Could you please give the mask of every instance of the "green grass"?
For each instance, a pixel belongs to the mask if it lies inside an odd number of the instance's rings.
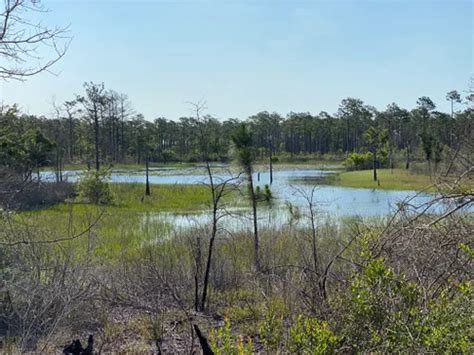
[[[325,161],[323,160],[309,160],[307,161],[297,161],[291,162],[281,161],[273,163],[273,167],[275,171],[281,170],[292,169],[294,168],[299,169],[310,169],[333,170],[339,170],[344,168],[340,161],[330,160]],[[262,160],[258,160],[254,167],[254,171],[263,170],[269,170],[269,165],[268,161]]]
[[[179,184],[169,185],[158,185],[154,184],[150,185],[151,191],[151,196],[145,196],[145,185],[140,183],[112,183],[110,185],[114,198],[112,204],[102,207],[109,210],[126,210],[132,212],[157,212],[162,211],[185,212],[202,210],[209,207],[210,201],[210,191],[207,186],[199,185],[183,185]],[[46,209],[60,211],[69,210],[70,203],[62,203]],[[79,209],[82,207],[91,206],[75,200],[72,204]]]
[[[401,169],[379,169],[377,172],[379,182],[373,181],[373,171],[369,170],[342,172],[336,176],[333,182],[336,185],[348,187],[362,188],[388,189],[393,190],[423,190],[428,188],[428,191],[433,191],[435,187],[431,186],[435,183],[434,179],[427,175],[411,174],[409,171]]]
[[[100,217],[99,222],[94,226],[93,233],[89,239],[85,236],[66,243],[71,250],[75,250],[75,257],[80,258],[88,253],[88,246],[92,243],[93,247],[93,256],[118,261],[123,257],[139,253],[142,246],[149,241],[162,240],[168,236],[172,226],[160,217],[159,212],[188,213],[209,210],[210,202],[210,191],[206,186],[198,185],[151,185],[151,197],[144,196],[145,184],[121,184],[115,183],[110,185],[115,198],[113,204],[104,206],[83,203],[79,201],[58,204],[47,208],[19,213],[18,218],[21,223],[27,225],[29,229],[43,231],[41,239],[52,239],[68,237],[86,229],[88,224]],[[234,198],[231,194],[225,201],[234,204]]]
[[[170,211],[177,212],[201,210],[209,207],[210,203],[210,191],[208,187],[199,185],[150,185],[151,191],[151,196],[144,196],[145,189],[145,185],[137,183],[129,184],[117,184],[113,183],[111,187],[114,194],[116,208],[125,208],[128,210],[148,212],[146,211]]]

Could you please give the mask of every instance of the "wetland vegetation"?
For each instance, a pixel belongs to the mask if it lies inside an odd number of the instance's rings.
[[[53,352],[72,335],[84,338],[91,332],[103,351],[140,352],[144,351],[189,352],[198,349],[192,326],[197,325],[215,353],[289,352],[318,353],[365,350],[372,347],[393,351],[423,349],[467,352],[471,345],[470,337],[472,290],[469,282],[472,262],[472,217],[468,206],[440,219],[460,204],[450,201],[455,194],[469,198],[459,184],[446,194],[446,189],[414,203],[410,190],[392,201],[393,213],[362,213],[364,204],[373,212],[375,204],[366,198],[378,190],[340,187],[341,196],[358,197],[342,216],[325,208],[318,198],[323,194],[334,196],[334,186],[320,184],[313,190],[317,170],[295,169],[289,174],[287,165],[283,170],[275,169],[272,201],[258,201],[260,271],[255,270],[250,208],[245,183],[228,186],[229,192],[218,206],[219,219],[209,274],[207,299],[203,307],[199,306],[202,295],[205,267],[212,227],[212,194],[200,171],[192,184],[177,182],[190,182],[189,167],[179,175],[172,168],[154,176],[176,179],[176,183],[151,184],[151,195],[146,197],[144,183],[104,181],[112,199],[105,204],[90,204],[80,190],[81,184],[75,183],[78,194],[62,202],[31,210],[4,211],[0,228],[5,260],[11,272],[4,274],[12,309],[7,312],[19,335],[5,337],[4,349],[28,349],[31,345],[43,352]],[[425,208],[437,196],[448,201],[439,213],[428,214]],[[125,173],[144,179],[144,173],[126,169]],[[366,184],[371,184],[371,171],[364,171]],[[57,328],[44,321],[44,317],[57,320]],[[383,183],[390,172],[380,171],[379,178]],[[364,330],[353,325],[361,321],[368,326]],[[330,207],[342,202],[336,199],[327,203]],[[224,171],[218,166],[215,179]],[[379,190],[383,194],[404,192]],[[419,180],[437,182],[436,177]],[[405,207],[394,202],[407,202]],[[269,177],[261,173],[262,181]],[[410,337],[416,333],[416,342]]]
[[[70,92],[63,103],[52,102],[52,114],[36,115],[14,103],[0,106],[0,353],[131,354],[240,354],[474,353],[473,277],[474,237],[474,83],[464,92],[451,90],[445,95],[451,109],[444,113],[429,96],[413,97],[414,108],[407,109],[393,103],[380,110],[355,97],[343,98],[335,113],[290,112],[286,115],[265,110],[241,119],[211,116],[204,101],[189,103],[190,115],[182,117],[143,116],[135,111],[128,96],[95,82],[85,82],[81,93]],[[66,54],[69,43],[66,28],[47,26],[33,20],[45,13],[37,0],[5,0],[0,15],[0,80],[23,80],[49,70]],[[83,51],[100,60],[91,50]]]

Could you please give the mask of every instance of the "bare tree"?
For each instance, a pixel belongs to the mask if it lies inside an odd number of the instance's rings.
[[[91,272],[91,254],[95,237],[95,227],[103,214],[100,210],[97,216],[84,216],[85,229],[78,231],[72,222],[75,217],[71,208],[65,222],[67,227],[65,231],[57,232],[44,229],[37,219],[23,218],[16,214],[6,213],[0,215],[0,244],[2,256],[2,267],[11,270],[7,278],[3,269],[0,278],[0,327],[2,332],[18,337],[20,350],[25,351],[35,350],[41,353],[45,353],[45,347],[51,343],[53,333],[60,327],[70,322],[71,317],[78,320],[78,315],[82,314],[84,305],[94,299],[94,282]],[[72,259],[77,249],[71,242],[80,238],[87,238],[87,248],[85,257],[78,262]],[[43,339],[43,349],[37,347],[40,339]],[[54,245],[59,248],[50,248]]]
[[[52,106],[55,113],[57,124],[55,128],[54,136],[55,144],[55,168],[56,182],[62,182],[63,180],[64,154],[65,148],[65,135],[63,130],[62,117],[61,119],[62,113],[62,109],[56,105],[55,98],[53,98],[52,102]]]
[[[318,234],[317,219],[318,215],[316,195],[318,186],[313,186],[309,191],[304,188],[294,187],[295,193],[302,197],[307,208],[307,217],[310,223],[309,228],[310,231],[311,259],[309,266],[305,267],[309,274],[309,280],[313,286],[311,290],[316,291],[312,297],[313,305],[319,302],[326,301],[328,297],[327,285],[331,270],[334,264],[349,247],[358,235],[356,234],[348,239],[345,244],[339,246],[337,250],[330,251],[326,250],[326,260],[323,260],[321,253],[321,238]]]
[[[61,27],[48,28],[40,22],[35,22],[28,18],[28,15],[32,13],[43,13],[48,11],[41,5],[39,0],[4,0],[4,6],[0,15],[0,56],[2,59],[2,64],[0,64],[0,78],[6,80],[10,79],[23,80],[44,71],[47,71],[66,54],[71,38],[67,36],[67,27]]]
[[[196,310],[204,311],[205,309],[208,291],[209,279],[212,261],[212,256],[215,242],[218,232],[218,223],[224,216],[228,215],[222,205],[222,199],[226,196],[232,193],[235,183],[239,180],[239,176],[235,177],[229,173],[229,177],[219,179],[215,178],[211,167],[209,154],[208,139],[205,128],[205,123],[201,113],[206,109],[204,100],[197,103],[190,103],[195,115],[195,119],[199,130],[199,134],[201,149],[206,166],[208,178],[207,186],[209,187],[211,195],[211,206],[212,220],[211,235],[209,241],[207,258],[203,284],[202,293],[200,301],[198,299],[198,282],[196,281],[195,305],[197,305]]]

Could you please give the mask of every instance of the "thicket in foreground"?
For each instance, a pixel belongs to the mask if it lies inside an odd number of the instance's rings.
[[[209,229],[204,226],[166,238],[160,238],[159,225],[140,226],[140,219],[116,220],[106,206],[90,206],[81,213],[72,206],[70,212],[62,214],[2,213],[0,236],[2,249],[0,326],[3,348],[49,352],[77,338],[86,339],[90,332],[94,333],[95,347],[104,351],[137,352],[155,350],[189,353],[199,347],[192,325],[197,325],[208,338],[215,353],[247,353],[251,351],[306,353],[355,352],[447,352],[470,353],[473,345],[473,294],[472,290],[473,224],[472,215],[457,208],[473,203],[473,194],[452,192],[443,198],[450,206],[443,215],[412,213],[409,200],[390,220],[371,221],[355,219],[344,222],[323,222],[309,208],[301,210],[298,217],[301,222],[316,217],[316,223],[292,223],[280,230],[260,230],[261,271],[256,273],[254,268],[252,235],[242,230],[227,237],[218,230],[210,270],[206,313],[193,311],[195,264],[191,241],[199,237],[203,243],[209,238]],[[135,240],[112,255],[105,232],[112,222],[114,226],[114,241]],[[204,247],[200,268],[205,268],[206,251]],[[50,223],[67,217],[66,223]]]

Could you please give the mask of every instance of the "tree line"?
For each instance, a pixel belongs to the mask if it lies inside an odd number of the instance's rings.
[[[436,111],[436,105],[428,96],[418,98],[415,109],[408,110],[394,103],[388,105],[385,110],[380,111],[356,98],[344,98],[336,113],[330,114],[323,111],[316,115],[305,112],[291,112],[285,116],[273,112],[263,111],[249,117],[244,121],[234,118],[221,120],[209,115],[182,117],[176,120],[159,117],[151,121],[145,119],[143,115],[135,112],[127,95],[105,88],[104,84],[84,83],[84,92],[59,105],[53,105],[55,114],[48,117],[22,114],[16,105],[2,107],[0,114],[0,157],[3,165],[9,165],[28,174],[44,165],[55,166],[59,172],[66,163],[84,163],[99,169],[101,164],[159,162],[197,162],[206,160],[225,162],[230,159],[232,136],[242,121],[248,126],[257,158],[272,162],[282,158],[315,157],[331,156],[340,158],[352,153],[368,153],[380,164],[381,159],[375,157],[375,149],[378,145],[385,165],[393,167],[395,156],[402,160],[408,169],[412,160],[422,157],[430,164],[439,162],[444,148],[459,149],[460,143],[472,140],[474,93],[462,98],[457,91],[450,91],[445,98],[451,103],[451,112]],[[206,136],[205,153],[201,141]]]

